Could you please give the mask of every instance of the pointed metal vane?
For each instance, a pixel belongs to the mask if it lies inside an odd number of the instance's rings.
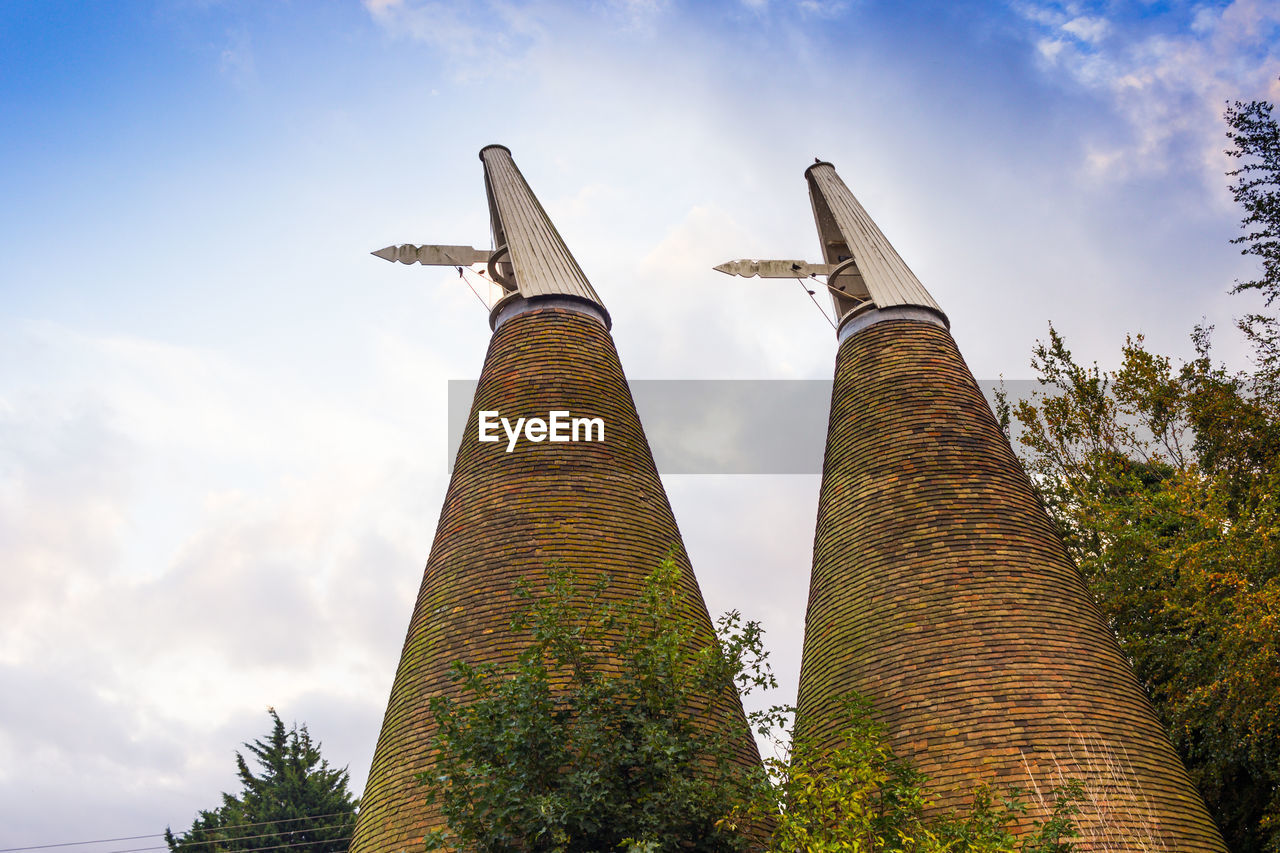
[[[713,268],[730,276],[803,279],[826,275],[825,286],[832,300],[838,327],[855,314],[872,309],[922,309],[947,324],[945,315],[839,177],[830,163],[818,160],[805,173],[825,264],[795,260],[731,260]]]
[[[493,313],[517,298],[540,300],[563,298],[593,306],[591,312],[608,328],[610,324],[608,312],[585,276],[504,146],[490,145],[480,150],[495,249],[489,250],[453,245],[392,245],[370,253],[388,261],[400,263],[462,267],[485,263],[488,279],[506,291],[499,300],[490,304],[492,326],[497,315]]]
[[[482,250],[467,246],[439,245],[419,245],[406,244],[397,246],[389,246],[370,253],[391,262],[398,261],[405,264],[419,263],[425,265],[456,266],[469,266],[475,264],[487,263],[492,254],[492,250]]]
[[[829,275],[836,265],[812,263],[798,260],[756,260],[740,259],[726,262],[713,268],[726,274],[748,278],[758,276],[762,278],[806,278],[813,275]]]

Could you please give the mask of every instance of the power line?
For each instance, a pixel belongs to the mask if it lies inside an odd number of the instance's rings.
[[[163,837],[162,833],[84,841],[69,842],[7,848],[0,849],[0,853],[15,853],[15,851],[24,851],[63,847],[115,842],[129,840],[136,840],[155,837]]]
[[[26,851],[96,844],[102,844],[141,839],[163,837],[163,832],[141,835],[36,845],[6,848],[0,848],[0,853],[19,853]],[[326,814],[240,824],[227,825],[218,829],[245,829],[262,826],[295,823],[302,821],[319,820],[348,814],[346,811]],[[290,831],[303,831],[302,828]],[[149,849],[162,849],[160,848],[145,848]]]
[[[235,853],[265,853],[271,851],[297,847],[336,843],[350,841],[352,836],[339,838],[307,841],[278,845],[251,848]],[[147,851],[168,850],[167,845],[162,846],[139,848],[132,848],[114,851],[109,853],[147,853]],[[211,839],[207,841],[194,843],[214,845],[241,839]]]
[[[285,818],[274,820],[259,821],[255,823],[237,824],[232,824],[220,828],[229,829],[242,829],[260,826],[294,823],[301,821],[318,820],[349,814],[349,812],[337,812],[318,815],[311,815],[294,818]],[[9,853],[9,851],[0,851],[0,853]]]
[[[288,835],[295,833],[314,832],[343,827],[344,824],[339,823],[322,826],[306,826],[293,829],[280,830],[254,835],[236,835],[228,837],[219,836],[211,838],[206,842],[198,839],[186,839],[194,843],[231,842],[237,842]],[[247,828],[254,825],[231,825],[224,827],[212,827],[195,831],[199,834],[215,834],[227,829]],[[139,848],[143,850],[152,850],[161,848]],[[112,851],[112,853],[129,853],[126,851]],[[295,821],[300,819],[290,819]],[[283,821],[270,823],[279,823]]]

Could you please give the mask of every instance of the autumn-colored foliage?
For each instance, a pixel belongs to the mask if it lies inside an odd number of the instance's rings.
[[[1238,322],[1253,347],[1254,368],[1233,372],[1211,359],[1211,328],[1195,329],[1196,358],[1181,364],[1148,349],[1141,336],[1126,341],[1118,370],[1079,365],[1056,329],[1034,350],[1033,363],[1044,389],[1032,399],[1002,406],[1002,422],[1019,426],[1018,445],[1048,509],[1121,642],[1233,850],[1280,853],[1280,380],[1280,327],[1274,314],[1254,313]],[[1262,259],[1260,278],[1237,285],[1236,291],[1260,290],[1269,306],[1280,293],[1280,137],[1270,103],[1252,102],[1227,109],[1231,155],[1240,161],[1231,190],[1244,210],[1244,252]]]

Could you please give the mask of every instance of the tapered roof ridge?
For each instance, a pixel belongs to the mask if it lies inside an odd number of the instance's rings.
[[[838,175],[833,164],[819,160],[807,168],[805,173],[825,261],[838,267],[830,276],[831,296],[840,322],[854,314],[875,308],[914,307],[933,311],[946,323],[945,313],[901,257]]]
[[[516,295],[526,298],[562,296],[588,301],[604,312],[608,326],[607,310],[513,160],[510,150],[501,145],[488,145],[478,153],[484,166],[486,192],[489,202],[495,251],[490,264],[490,272],[497,272],[500,283],[510,291],[510,298]]]

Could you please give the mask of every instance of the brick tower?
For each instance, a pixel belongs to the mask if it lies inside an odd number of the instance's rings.
[[[512,594],[516,580],[543,581],[550,562],[573,571],[584,589],[606,572],[611,577],[610,596],[635,595],[645,577],[671,552],[681,568],[688,618],[700,636],[712,637],[713,627],[682,546],[681,537],[661,483],[610,334],[611,318],[503,146],[489,146],[481,151],[496,251],[482,252],[466,247],[398,247],[375,254],[392,259],[458,265],[487,260],[490,276],[508,291],[493,307],[490,318],[493,333],[414,608],[361,805],[351,853],[386,853],[421,850],[424,833],[444,825],[414,776],[431,768],[434,725],[427,708],[431,696],[457,691],[449,676],[451,662],[500,663],[515,660],[519,640],[508,630],[513,616],[524,604]],[[604,422],[604,440],[578,443],[523,440],[507,453],[507,441],[480,442],[478,436],[480,411],[497,411],[513,420],[561,411]],[[739,753],[744,766],[760,760],[744,720]],[[741,718],[741,706],[717,710]]]
[[[1222,839],[1120,649],[1070,559],[951,336],[947,318],[829,164],[818,162],[806,174],[838,319],[839,344],[820,496],[798,698],[797,732],[829,746],[837,743],[841,697],[856,691],[871,700],[897,751],[929,776],[938,809],[965,807],[975,785],[985,783],[1042,789],[1071,776],[1085,781],[1087,801],[1080,819],[1087,850],[1225,851]],[[1032,801],[1031,818],[1045,814]]]

